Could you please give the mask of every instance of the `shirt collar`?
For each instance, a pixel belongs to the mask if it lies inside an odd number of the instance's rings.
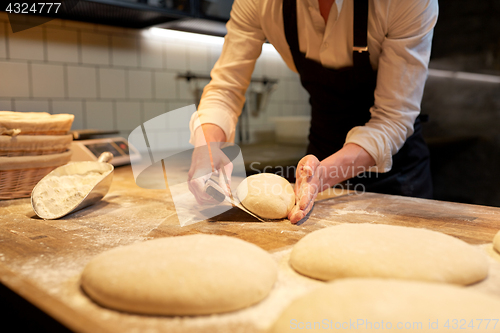
[[[335,0],[335,4],[337,7],[337,18],[336,18],[338,21],[339,16],[343,6],[344,0]],[[309,4],[311,5],[318,10],[319,10],[319,7],[318,0],[308,0]]]
[[[343,6],[344,0],[336,0],[335,2],[337,6],[337,19],[338,19]]]

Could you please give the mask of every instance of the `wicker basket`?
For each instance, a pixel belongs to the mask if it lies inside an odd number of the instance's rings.
[[[0,157],[0,199],[10,199],[30,197],[31,192],[37,183],[46,175],[56,168],[69,162],[71,157],[72,151],[67,151],[63,153],[47,155],[33,156],[9,157]]]
[[[56,114],[52,115],[44,112],[22,112],[0,111],[0,134],[12,136],[21,135],[66,135],[70,129],[75,115],[67,114]]]
[[[55,136],[44,136],[46,135],[35,136],[21,135],[13,137],[2,135],[0,137],[0,157],[32,156],[54,154],[62,153],[70,149],[72,141],[72,135]]]

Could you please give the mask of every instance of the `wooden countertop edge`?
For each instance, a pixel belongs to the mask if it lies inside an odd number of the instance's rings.
[[[34,285],[27,279],[20,277],[0,263],[0,282],[5,286],[59,322],[72,331],[81,332],[112,333],[112,331],[108,330],[90,318],[85,318],[78,312]]]

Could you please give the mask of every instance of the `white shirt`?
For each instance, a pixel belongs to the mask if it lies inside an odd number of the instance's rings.
[[[371,65],[378,72],[374,106],[370,108],[371,118],[364,126],[357,126],[348,132],[345,143],[356,143],[365,149],[377,162],[373,171],[386,172],[392,168],[392,155],[396,154],[413,131],[413,124],[420,111],[420,107],[430,54],[432,37],[438,14],[438,0],[369,0],[368,45]],[[267,39],[277,50],[289,68],[297,72],[284,32],[281,0],[235,0],[233,6],[221,55],[211,72],[212,80],[205,88],[198,110],[199,122],[216,124],[223,129],[229,141],[234,141],[236,124],[245,100],[245,95],[256,61],[260,54],[263,42]],[[297,19],[300,49],[308,58],[320,62],[324,67],[339,68],[352,65],[353,13],[353,0],[337,0],[332,6],[326,25],[320,13],[318,0],[297,0]],[[191,123],[192,134],[199,125],[193,116]]]

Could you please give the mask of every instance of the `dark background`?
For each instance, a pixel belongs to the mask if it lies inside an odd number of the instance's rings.
[[[494,206],[500,206],[500,83],[495,83],[440,77],[430,75],[427,82],[422,103],[422,112],[430,116],[429,122],[423,125],[425,137],[430,147],[435,199]],[[439,0],[440,12],[434,35],[430,68],[492,75],[495,79],[500,79],[500,0],[479,0],[475,1],[457,0]]]

